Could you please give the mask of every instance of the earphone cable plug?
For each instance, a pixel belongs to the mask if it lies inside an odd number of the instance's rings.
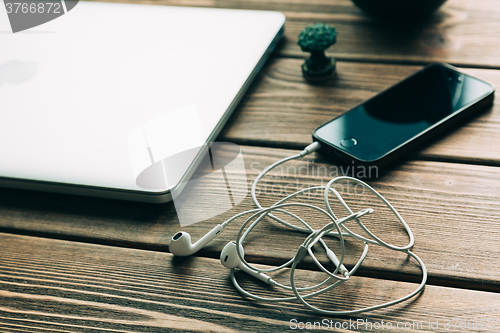
[[[315,141],[307,146],[300,154],[301,157],[303,157],[316,151],[320,149],[321,148],[321,144],[319,142]]]

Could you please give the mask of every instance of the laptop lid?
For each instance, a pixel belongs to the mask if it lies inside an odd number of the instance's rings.
[[[34,28],[16,33],[11,33],[6,11],[0,11],[0,185],[154,202],[167,201],[169,192],[196,163],[197,147],[214,140],[249,83],[276,43],[284,22],[284,15],[276,12],[176,7],[92,2],[80,2],[72,10],[54,20]],[[138,179],[143,171],[158,161],[173,155],[181,156],[175,176],[156,186],[143,185]]]

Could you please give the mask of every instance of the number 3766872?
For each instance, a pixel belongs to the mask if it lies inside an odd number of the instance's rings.
[[[9,3],[11,2],[5,4],[6,8],[8,14],[15,13],[25,13],[23,14],[32,13],[30,14],[41,13],[39,14],[46,13],[61,14],[62,7],[60,3],[49,3],[51,2],[45,3],[41,2],[37,3]]]

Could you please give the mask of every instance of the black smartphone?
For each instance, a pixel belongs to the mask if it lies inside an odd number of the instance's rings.
[[[346,163],[365,164],[383,167],[438,134],[492,103],[494,94],[493,85],[475,77],[460,72],[455,68],[447,64],[432,64],[372,98],[316,129],[313,133],[313,140],[321,143],[323,151]]]

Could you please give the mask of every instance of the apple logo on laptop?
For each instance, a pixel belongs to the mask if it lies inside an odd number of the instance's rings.
[[[12,84],[19,84],[27,81],[34,77],[38,69],[38,63],[31,61],[10,61],[0,65],[0,86],[5,83]]]
[[[10,23],[13,33],[29,29],[40,25],[55,19],[65,14],[74,8],[80,0],[4,0],[4,3]]]

